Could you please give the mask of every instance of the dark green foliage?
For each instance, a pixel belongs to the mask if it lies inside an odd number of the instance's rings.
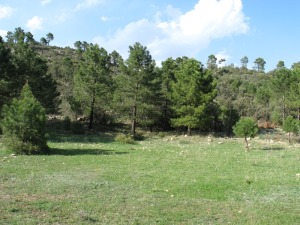
[[[234,127],[233,132],[234,130],[235,135],[242,137],[255,137],[256,133],[257,135],[258,129],[256,123],[253,119],[248,117],[244,117],[239,120]]]
[[[245,118],[242,118],[237,122],[233,128],[233,131],[235,135],[239,137],[243,137],[245,139],[246,145],[247,150],[249,150],[249,146],[247,138],[254,137],[255,137],[258,131],[258,128],[256,123],[252,118],[248,117],[243,117]]]
[[[138,122],[145,126],[153,126],[159,115],[159,109],[157,106],[158,94],[157,90],[159,90],[158,83],[158,74],[155,70],[155,63],[152,59],[152,57],[146,47],[143,46],[139,43],[135,43],[134,45],[129,47],[130,51],[129,57],[121,68],[121,73],[116,78],[116,82],[117,88],[115,94],[115,99],[118,106],[117,108],[121,115],[124,115],[125,118],[129,118],[131,122],[131,132],[134,137],[136,128]]]
[[[4,106],[2,115],[3,115],[2,127],[3,133],[4,142],[8,150],[15,152],[17,154],[29,154],[46,153],[48,150],[47,141],[45,135],[45,127],[46,119],[45,110],[38,101],[33,95],[28,84],[26,84],[22,90],[21,95],[19,99],[14,99],[10,106],[6,105]]]
[[[99,46],[91,44],[86,50],[83,54],[83,58],[80,63],[79,68],[77,72],[74,77],[74,94],[75,100],[81,104],[84,113],[89,116],[89,129],[93,129],[95,110],[102,110],[109,105],[110,99],[112,92],[112,80],[109,69],[110,69],[109,58],[107,51],[103,48],[99,48]]]
[[[274,100],[276,104],[276,111],[281,114],[281,119],[279,120],[280,124],[282,124],[286,117],[286,115],[290,114],[291,106],[294,105],[296,106],[299,101],[293,97],[297,96],[296,93],[292,93],[292,86],[296,87],[298,83],[299,85],[299,77],[297,81],[297,74],[295,77],[294,75],[291,70],[290,70],[286,68],[281,68],[276,70],[272,73],[273,75],[272,79],[270,81],[270,86],[272,90],[273,97],[277,99],[274,99]]]
[[[43,45],[47,45],[48,44],[46,38],[42,37],[40,40],[40,43]]]
[[[48,33],[46,36],[47,43],[49,46],[50,41],[53,41],[54,39],[54,35],[52,33]]]
[[[75,100],[73,96],[73,89],[74,85],[73,82],[74,78],[74,74],[76,70],[76,65],[73,59],[71,58],[66,56],[62,56],[62,57],[52,62],[49,65],[48,71],[52,76],[55,80],[57,83],[57,90],[58,90],[60,94],[59,98],[61,102],[60,103],[60,112],[64,115],[74,118],[77,116],[75,115],[81,114],[79,105],[75,105]]]
[[[290,109],[290,114],[296,115],[297,119],[300,120],[300,67],[296,67],[291,70],[291,75],[292,77],[291,82],[290,89],[288,93],[288,97],[289,101],[288,102],[288,106]]]
[[[258,58],[254,61],[255,67],[254,65],[254,69],[255,69],[259,72],[264,72],[265,68],[265,64],[266,64],[265,60],[262,58],[260,57]]]
[[[268,84],[269,83],[265,84],[264,84],[258,88],[258,89],[255,96],[255,103],[257,104],[258,108],[256,114],[258,118],[262,118],[266,121],[270,121],[271,116],[270,113],[270,104],[272,95],[272,91]]]
[[[16,69],[12,62],[12,57],[10,49],[7,47],[4,41],[0,35],[0,112],[1,110],[3,105],[11,101],[12,97],[13,97],[12,92],[13,88],[13,83],[11,79],[14,75]]]
[[[277,70],[278,69],[284,68],[285,66],[285,65],[284,61],[280,60],[277,64],[276,68],[277,66]]]
[[[288,133],[289,137],[289,143],[291,143],[291,133],[297,133],[298,131],[298,126],[297,122],[292,116],[288,116],[284,121],[283,123],[283,127],[282,127],[284,131]]]
[[[140,132],[136,132],[135,136],[133,137],[135,141],[141,141],[145,140],[145,138],[144,134]]]
[[[70,117],[66,116],[63,121],[63,126],[65,130],[71,130],[71,121]]]
[[[207,68],[213,71],[214,71],[218,68],[217,63],[217,57],[216,59],[215,55],[211,55],[208,57],[207,64]]]
[[[251,117],[261,121],[266,121],[267,126],[282,125],[286,115],[291,115],[300,121],[300,62],[293,63],[291,70],[285,66],[284,61],[280,60],[273,71],[264,73],[265,62],[263,58],[256,58],[253,69],[247,69],[249,61],[247,55],[240,60],[242,66],[236,67],[232,64],[227,66],[217,66],[222,60],[218,61],[214,54],[209,56],[207,62],[207,72],[202,65],[201,71],[205,74],[210,72],[217,85],[217,96],[203,105],[201,109],[197,106],[186,103],[185,94],[197,100],[199,95],[193,86],[193,77],[189,71],[182,76],[187,81],[182,83],[183,92],[176,98],[172,89],[172,83],[178,83],[176,74],[180,73],[181,67],[189,60],[186,56],[175,59],[169,58],[162,62],[162,67],[157,67],[147,48],[137,43],[129,47],[129,58],[124,61],[118,52],[114,51],[109,54],[104,49],[80,40],[74,43],[75,49],[69,47],[63,48],[48,45],[54,37],[50,32],[43,39],[44,45],[34,40],[33,35],[17,27],[13,32],[8,32],[6,42],[0,37],[0,110],[4,104],[9,104],[13,98],[19,96],[23,85],[28,81],[34,95],[45,109],[48,114],[60,114],[75,119],[82,116],[90,117],[89,129],[95,124],[111,125],[113,121],[124,123],[131,122],[131,130],[133,134],[137,125],[151,130],[169,130],[189,124],[198,129],[208,131],[217,131],[224,130],[229,136],[232,131],[232,126],[239,117]],[[189,118],[183,114],[188,112],[194,115]],[[197,111],[190,108],[198,108]],[[194,90],[196,94],[191,94]]]
[[[175,60],[169,57],[166,61],[162,62],[161,75],[161,88],[160,86],[161,94],[161,120],[160,120],[162,128],[166,130],[170,130],[171,126],[171,119],[174,115],[172,108],[171,85],[173,81],[174,83],[175,81],[175,73],[180,63],[181,59],[179,58]]]
[[[48,69],[46,61],[40,57],[34,49],[34,44],[35,42],[31,33],[26,33],[21,28],[17,28],[14,33],[8,31],[7,39],[7,43],[0,43],[0,52],[2,47],[5,49],[5,54],[3,53],[5,60],[5,68],[4,78],[2,78],[0,73],[0,80],[4,79],[9,86],[10,90],[10,98],[19,96],[21,90],[25,83],[28,82],[34,95],[45,109],[47,113],[54,113],[57,111],[59,103],[58,98],[59,94],[56,89],[56,83],[48,73]],[[9,54],[6,52],[12,52]]]
[[[247,69],[247,67],[249,60],[247,56],[245,56],[239,61],[241,61],[241,65],[242,69]]]
[[[222,123],[223,127],[223,128],[227,136],[230,136],[233,132],[233,127],[239,119],[240,117],[236,109],[232,108],[221,107],[220,119]]]
[[[172,103],[173,109],[176,114],[176,118],[172,119],[172,123],[174,127],[187,127],[189,135],[192,128],[200,128],[205,126],[212,119],[208,109],[209,104],[212,102],[216,95],[215,83],[211,75],[209,70],[205,70],[200,62],[194,59],[186,59],[179,65],[179,69],[175,73],[175,82],[172,83]]]
[[[71,123],[71,130],[73,134],[85,134],[85,130],[83,124],[79,121],[75,121]]]

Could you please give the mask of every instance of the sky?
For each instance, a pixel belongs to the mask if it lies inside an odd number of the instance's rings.
[[[84,41],[96,44],[110,52],[117,50],[125,60],[128,56],[129,47],[138,42],[147,47],[151,54],[158,64],[170,57],[175,58],[185,56],[192,57],[206,64],[209,55],[213,54],[219,59],[225,59],[225,65],[231,65],[240,66],[240,60],[245,56],[249,58],[248,68],[252,67],[256,58],[261,57],[266,61],[266,72],[275,69],[278,61],[283,60],[288,69],[294,63],[300,61],[300,16],[299,12],[300,6],[300,0],[152,0],[0,0],[0,36],[5,37],[8,30],[13,32],[19,26],[26,32],[30,31],[38,41],[50,31],[54,36],[54,40],[49,44],[64,47],[69,46],[73,48],[76,41]]]

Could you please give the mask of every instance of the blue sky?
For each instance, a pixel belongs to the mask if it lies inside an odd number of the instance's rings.
[[[265,58],[267,71],[275,68],[278,61],[283,60],[288,68],[294,63],[300,61],[300,17],[299,13],[300,1],[296,0],[182,0],[57,0],[0,0],[0,35],[4,37],[7,31],[14,31],[15,27],[20,27],[27,31],[31,31],[37,41],[49,32],[53,33],[55,40],[50,44],[63,47],[68,46],[72,47],[77,40],[97,43],[108,51],[117,50],[125,59],[128,55],[128,47],[137,41],[148,47],[153,57],[158,63],[169,57],[175,58],[182,56],[195,57],[205,65],[209,55],[213,54],[220,58],[225,58],[227,65],[232,63],[240,67],[240,59],[246,55],[249,59],[248,68],[253,67],[253,61],[259,57]]]

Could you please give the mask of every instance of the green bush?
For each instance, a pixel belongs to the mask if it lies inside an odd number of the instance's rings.
[[[295,134],[298,135],[300,135],[300,121],[298,120],[296,120],[296,130]]]
[[[164,132],[159,132],[158,135],[160,138],[164,138],[166,135],[166,133]]]
[[[126,144],[134,144],[135,142],[134,138],[130,135],[123,134],[119,134],[115,137],[115,141],[118,142]]]
[[[70,117],[66,116],[63,121],[63,126],[65,130],[71,130],[71,121]]]
[[[245,140],[247,150],[249,150],[249,146],[247,138],[254,137],[255,137],[258,131],[258,127],[256,123],[253,119],[248,117],[243,117],[245,118],[242,118],[237,122],[233,128],[233,131],[235,135],[239,137],[243,137]]]
[[[21,95],[19,99],[13,99],[11,105],[4,105],[2,113],[3,119],[1,124],[2,126],[4,144],[7,149],[17,154],[30,154],[45,153],[49,150],[47,144],[45,128],[46,126],[46,119],[45,110],[34,96],[32,93],[28,84],[26,84],[21,91]]]
[[[71,129],[73,134],[85,134],[85,132],[83,124],[79,121],[75,121],[71,123]]]
[[[133,139],[137,141],[141,141],[145,139],[145,136],[141,133],[136,133],[133,138]]]
[[[289,139],[289,143],[291,143],[291,133],[293,133],[297,134],[298,132],[298,123],[292,116],[288,116],[284,121],[283,123],[283,127],[282,127],[284,131],[288,133]]]

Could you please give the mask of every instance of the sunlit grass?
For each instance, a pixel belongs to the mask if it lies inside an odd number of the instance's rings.
[[[243,141],[239,139],[209,138],[205,136],[193,136],[167,135],[163,138],[153,135],[149,138],[132,144],[123,144],[115,142],[112,134],[75,136],[58,135],[50,140],[49,146],[53,149],[51,155],[33,156],[19,156],[15,157],[5,153],[4,148],[0,151],[0,222],[6,224],[171,224],[299,224],[300,216],[300,181],[297,175],[300,171],[300,161],[299,146],[291,146],[281,142],[269,143],[261,138],[251,140],[251,151],[246,153]]]

